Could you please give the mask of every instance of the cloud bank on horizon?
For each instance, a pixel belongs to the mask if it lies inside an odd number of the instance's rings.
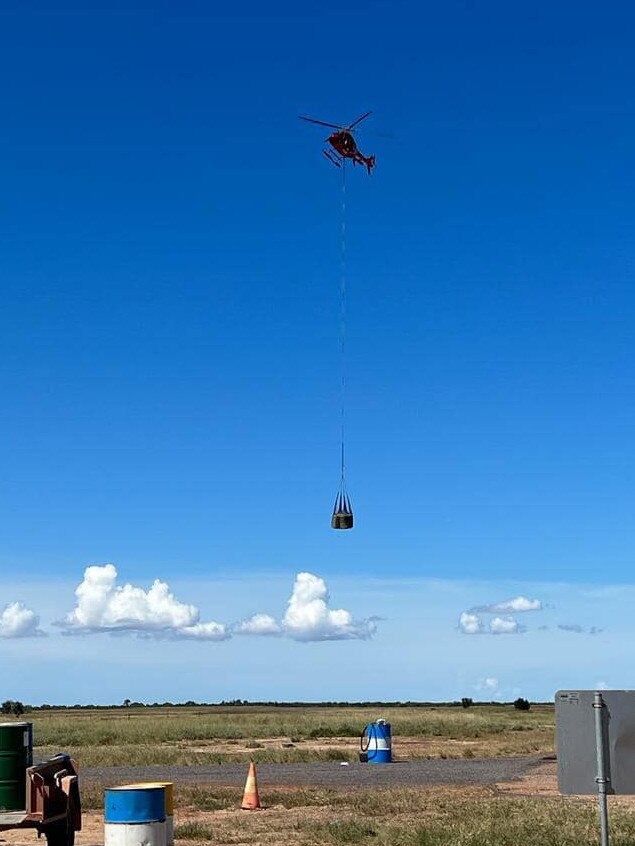
[[[520,613],[532,611],[540,611],[543,607],[543,603],[537,599],[530,599],[522,595],[520,595],[505,601],[496,603],[489,605],[477,606],[470,610],[474,612],[492,614],[503,614]]]
[[[530,599],[522,594],[505,601],[472,607],[460,614],[458,625],[459,630],[465,635],[484,634],[498,635],[511,634],[518,634],[526,631],[526,627],[520,625],[512,614],[539,611],[543,609],[543,603],[537,599]],[[483,615],[487,615],[490,619],[484,620]]]
[[[283,619],[279,622],[268,614],[256,614],[236,627],[236,632],[242,634],[263,635],[282,634],[298,641],[368,639],[376,633],[376,617],[356,621],[348,610],[341,609],[330,609],[328,605],[330,599],[326,583],[322,578],[307,572],[301,572],[296,575],[292,593]]]
[[[375,695],[371,677],[357,672],[364,655],[383,665],[396,698],[448,701],[471,695],[485,700],[510,701],[519,696],[546,701],[557,688],[587,688],[600,679],[614,686],[628,687],[619,651],[631,635],[635,584],[621,587],[618,596],[588,585],[421,579],[369,584],[345,577],[321,578],[319,574],[259,573],[249,581],[223,576],[194,581],[163,578],[155,585],[156,571],[134,577],[120,568],[102,564],[85,574],[84,567],[70,580],[6,582],[0,596],[0,652],[6,672],[24,680],[18,697],[24,701],[66,701],[64,674],[71,668],[78,673],[78,702],[108,703],[129,697],[145,702],[174,699],[174,684],[187,685],[189,697],[199,702],[239,698],[256,700],[325,698],[324,671],[334,699],[366,700]],[[358,620],[380,609],[385,622]],[[201,657],[214,672],[200,674]],[[541,602],[541,610],[513,611],[507,609],[536,607]],[[617,659],[607,664],[606,656],[615,653]],[[166,672],[156,673],[157,660]],[[333,642],[347,640],[339,650]]]
[[[509,616],[502,617],[497,615],[493,617],[486,623],[479,614],[474,613],[474,610],[462,612],[459,618],[459,629],[462,633],[467,635],[482,634],[490,634],[494,635],[507,634],[517,634],[524,630],[513,617]]]
[[[529,631],[529,627],[520,624],[513,614],[543,611],[545,607],[542,601],[538,599],[531,599],[523,595],[519,595],[505,601],[472,607],[460,614],[458,622],[458,630],[465,635],[481,635],[485,634],[496,635],[521,634]],[[572,633],[594,635],[602,633],[602,629],[595,626],[586,628],[578,624],[556,624],[555,629]],[[550,627],[542,624],[537,631],[548,631]]]
[[[86,566],[81,582],[75,588],[75,606],[54,624],[64,635],[88,635],[103,633],[129,634],[149,638],[211,642],[225,641],[235,636],[282,637],[299,642],[350,640],[368,640],[376,634],[378,617],[356,619],[349,610],[331,607],[327,583],[320,576],[305,571],[297,573],[284,612],[278,617],[266,611],[258,611],[237,622],[202,621],[198,607],[177,598],[166,582],[156,578],[148,589],[128,583],[119,584],[117,568],[112,564]],[[460,614],[456,628],[463,635],[517,635],[533,630],[519,623],[516,615],[534,615],[550,607],[540,599],[521,594],[506,600],[472,606]],[[0,639],[44,637],[38,614],[21,602],[9,602],[0,615]],[[604,630],[596,626],[568,622],[534,627],[535,632],[551,630],[583,635],[598,635]]]
[[[112,632],[129,632],[198,640],[224,640],[230,636],[226,625],[212,621],[202,624],[198,609],[193,605],[180,602],[170,591],[168,584],[157,579],[147,591],[128,583],[117,586],[118,573],[113,564],[87,566],[82,581],[75,590],[76,600],[75,608],[66,615],[59,624],[65,634]]]
[[[131,633],[139,635],[203,641],[220,641],[229,639],[234,634],[258,636],[282,635],[303,642],[334,640],[369,639],[376,631],[376,618],[356,620],[348,609],[330,609],[328,587],[323,579],[309,572],[300,572],[296,576],[285,614],[280,621],[269,614],[260,612],[234,625],[214,621],[202,622],[198,608],[177,599],[165,582],[156,579],[147,591],[131,584],[117,585],[118,573],[113,564],[87,566],[82,581],[75,590],[76,606],[57,624],[64,634],[92,634],[108,632]]]

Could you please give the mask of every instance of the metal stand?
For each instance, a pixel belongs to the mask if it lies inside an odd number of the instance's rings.
[[[601,692],[595,692],[593,706],[595,714],[595,727],[597,762],[597,771],[596,782],[598,786],[598,796],[601,836],[601,846],[609,846],[607,788],[610,783],[610,778],[607,774],[606,765],[605,735],[604,726],[605,705]]]

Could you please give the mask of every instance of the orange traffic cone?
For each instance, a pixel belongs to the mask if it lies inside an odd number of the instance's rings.
[[[255,810],[261,808],[258,790],[255,765],[253,761],[250,764],[242,801],[241,809],[246,810]]]

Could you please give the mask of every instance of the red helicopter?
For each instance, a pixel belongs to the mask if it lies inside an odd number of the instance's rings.
[[[337,130],[330,135],[326,140],[331,146],[332,150],[326,149],[322,152],[336,167],[341,167],[345,159],[350,159],[355,164],[365,164],[369,175],[375,164],[375,155],[366,157],[359,150],[352,133],[356,130],[354,128],[373,113],[369,111],[358,118],[350,125],[345,127],[299,115],[300,119]]]

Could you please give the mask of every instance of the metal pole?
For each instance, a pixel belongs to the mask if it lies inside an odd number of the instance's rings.
[[[608,810],[607,795],[607,786],[611,783],[606,771],[606,752],[604,742],[605,737],[604,728],[604,721],[605,705],[601,692],[595,692],[593,706],[595,713],[595,727],[597,762],[597,771],[596,782],[598,786],[598,796],[601,834],[601,846],[609,846]]]

